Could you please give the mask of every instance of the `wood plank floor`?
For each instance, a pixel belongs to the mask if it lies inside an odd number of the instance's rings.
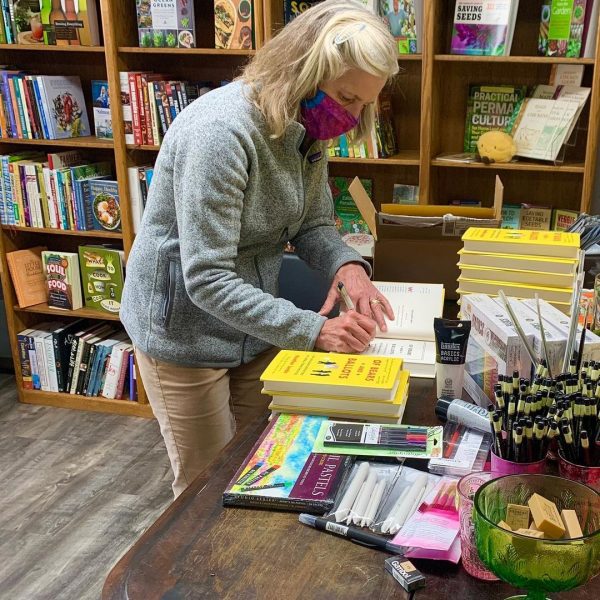
[[[99,600],[104,579],[113,565],[153,522],[172,500],[170,466],[157,423],[152,420],[21,404],[17,402],[14,380],[10,375],[0,375],[0,598],[15,600]]]

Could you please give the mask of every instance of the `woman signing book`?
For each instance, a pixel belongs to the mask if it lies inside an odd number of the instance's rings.
[[[141,226],[127,262],[127,275],[120,317],[136,348],[136,358],[152,409],[159,423],[175,476],[173,490],[177,497],[232,438],[236,428],[265,411],[270,398],[261,394],[259,376],[279,348],[361,353],[374,336],[377,324],[385,330],[384,316],[394,318],[389,303],[370,282],[370,267],[358,254],[343,243],[334,225],[332,200],[327,180],[326,141],[345,133],[368,135],[374,124],[374,106],[381,89],[398,70],[396,44],[381,20],[358,4],[347,0],[329,0],[303,13],[258,51],[239,79],[202,96],[180,114],[169,129],[161,146]],[[320,313],[302,310],[278,295],[278,277],[286,242],[291,242],[299,256],[333,283]],[[342,280],[355,308],[331,319],[325,317],[339,300],[338,284]]]

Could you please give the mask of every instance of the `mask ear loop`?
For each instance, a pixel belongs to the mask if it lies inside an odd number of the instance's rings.
[[[333,42],[334,45],[340,45],[344,43],[355,36],[366,28],[366,23],[358,23],[337,34],[334,39]]]

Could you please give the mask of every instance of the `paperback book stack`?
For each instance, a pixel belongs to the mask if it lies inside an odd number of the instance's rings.
[[[575,233],[561,232],[474,228],[469,228],[462,237],[464,247],[459,252],[460,260],[458,264],[460,272],[458,293],[461,297],[466,294],[481,293],[496,297],[501,289],[508,296],[519,298],[533,298],[537,295],[565,313],[569,311],[579,263],[580,235]]]
[[[409,372],[402,369],[403,361],[399,358],[281,350],[260,377],[264,385],[263,393],[274,397],[269,407],[273,413],[321,415],[343,419],[349,418],[382,423],[399,423],[402,419],[409,390]]]
[[[132,342],[120,326],[106,323],[89,323],[84,320],[77,320],[68,324],[57,322],[42,323],[33,328],[22,331],[17,335],[21,369],[24,389],[34,389],[52,392],[60,392],[91,397],[100,396],[111,399],[121,399],[128,396],[130,400],[136,399],[137,395]]]

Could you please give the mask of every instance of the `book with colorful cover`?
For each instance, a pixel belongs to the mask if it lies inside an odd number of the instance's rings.
[[[122,250],[114,249],[98,245],[91,246],[79,246],[79,257],[85,304],[87,308],[114,313],[118,313],[120,309],[124,278],[123,271],[124,254]]]
[[[254,8],[253,3],[249,0],[214,0],[215,44],[215,48],[228,49],[251,49],[255,47]]]
[[[38,78],[41,88],[42,95],[49,109],[49,124],[52,134],[52,139],[59,139],[91,135],[85,101],[79,76],[53,76],[43,75]]]
[[[260,377],[266,392],[270,394],[277,391],[323,394],[327,396],[352,396],[370,398],[380,400],[391,400],[395,397],[402,368],[402,359],[396,358],[366,356],[346,354],[288,350],[281,350],[270,363]]]
[[[552,208],[526,204],[522,204],[521,219],[519,230],[550,230],[552,212]]]
[[[121,231],[121,218],[118,182],[114,180],[93,179],[83,180],[86,218],[88,229],[114,231]]]
[[[456,0],[451,46],[451,53],[465,55],[493,55],[498,56],[509,55],[518,7],[518,0]]]
[[[283,0],[284,19],[284,23],[287,24],[290,22],[300,14],[323,1],[324,0]]]
[[[40,0],[9,0],[12,19],[12,26],[16,39],[16,44],[38,44],[43,43],[43,32],[40,14]]]
[[[403,3],[396,0],[379,0],[379,13],[388,27],[398,46],[398,50],[399,54],[414,54],[420,52],[421,40],[423,21],[423,0],[405,0]]]
[[[337,491],[353,463],[353,458],[336,454],[316,454],[312,451],[319,429],[324,421],[324,417],[281,414],[273,418],[223,493],[223,505],[255,507],[322,514],[332,509]]]
[[[329,184],[334,203],[335,219],[336,227],[341,235],[348,233],[371,233],[369,228],[357,207],[348,189],[348,187],[353,179],[348,177],[329,177]],[[361,179],[361,182],[370,198],[372,196],[372,180],[368,179]]]
[[[501,224],[501,228],[506,229],[520,229],[521,217],[521,212],[522,208],[521,205],[503,204],[502,208],[501,217],[502,220]]]
[[[104,80],[94,80],[91,82],[92,88],[93,115],[95,133],[96,137],[104,139],[112,139],[113,137],[108,81]]]
[[[22,308],[46,302],[47,290],[45,272],[41,254],[48,248],[41,246],[30,248],[7,253],[6,258],[17,297],[18,304]]]
[[[557,231],[565,231],[574,224],[579,215],[577,211],[568,210],[564,209],[556,209],[556,207],[553,211],[552,220],[552,224],[551,229]]]
[[[545,56],[578,58],[581,54],[585,27],[586,11],[591,9],[592,0],[544,0],[542,7],[538,45],[538,53]]]
[[[77,253],[66,252],[42,251],[42,257],[46,273],[46,277],[48,289],[48,307],[70,310],[74,310],[82,307],[81,282],[78,257]]]
[[[163,47],[174,48],[178,47],[187,48],[195,47],[196,43],[194,11],[194,0],[136,0],[139,47]]]
[[[508,132],[512,125],[514,116],[518,111],[527,92],[527,86],[497,85],[471,85],[469,89],[465,127],[464,144],[463,148],[464,152],[477,152],[477,142],[480,136],[487,131],[498,130]]]

